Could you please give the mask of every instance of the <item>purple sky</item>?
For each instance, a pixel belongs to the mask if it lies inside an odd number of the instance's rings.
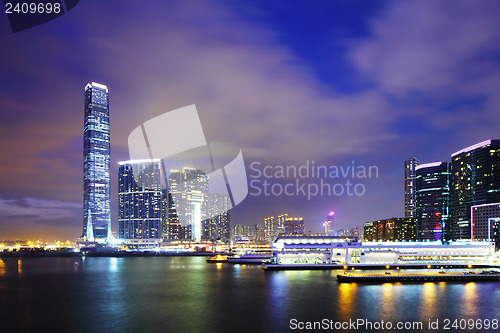
[[[340,1],[336,2],[254,1],[241,4],[231,1],[197,2],[178,1],[124,2],[81,1],[71,12],[49,23],[15,34],[11,33],[6,15],[0,15],[1,54],[0,127],[0,239],[73,239],[80,236],[82,228],[82,163],[83,95],[85,83],[93,81],[108,85],[110,93],[113,228],[117,231],[117,161],[128,159],[127,137],[130,132],[142,123],[165,112],[195,103],[208,141],[227,141],[241,146],[250,176],[250,164],[257,161],[265,165],[302,165],[313,159],[317,165],[376,165],[379,170],[379,178],[359,181],[367,187],[364,196],[274,197],[250,196],[232,211],[232,225],[262,223],[263,218],[285,212],[304,217],[307,230],[319,231],[329,211],[336,211],[336,228],[361,227],[365,221],[403,215],[403,160],[415,154],[421,162],[450,159],[451,153],[483,140],[500,137],[500,2],[496,1]],[[290,180],[269,180],[274,183]]]

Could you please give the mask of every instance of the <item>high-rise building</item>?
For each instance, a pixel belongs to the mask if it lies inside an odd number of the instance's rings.
[[[366,222],[364,225],[364,234],[363,241],[377,242],[394,241],[412,241],[416,240],[416,220],[413,218],[391,218],[389,219]]]
[[[500,140],[487,140],[455,152],[451,155],[452,159],[451,190],[450,188],[451,210],[450,239],[472,239],[471,216],[471,206],[500,202]]]
[[[288,214],[286,213],[279,215],[275,221],[276,225],[275,228],[277,235],[281,236],[286,234],[285,229],[285,222],[288,217]]]
[[[118,192],[119,204],[118,225],[119,223],[119,238],[125,240],[125,242],[134,243],[138,240],[147,245],[143,242],[160,244],[162,239],[162,179],[164,178],[162,172],[161,160],[133,160],[129,161],[119,162]]]
[[[209,217],[202,222],[202,240],[207,241],[217,241],[223,243],[228,243],[230,240],[230,217],[231,201],[229,195],[217,193],[209,193],[206,198],[207,202],[207,216]]]
[[[87,84],[85,88],[84,121],[83,166],[83,185],[84,189],[83,208],[83,229],[82,240],[91,242],[94,241],[99,241],[103,242],[112,237],[111,228],[110,205],[110,140],[109,109],[108,88],[104,85],[93,82]]]
[[[169,190],[173,204],[175,207],[179,223],[178,239],[201,241],[202,235],[202,221],[206,219],[208,215],[207,209],[208,179],[206,173],[201,170],[193,168],[184,168],[181,170],[171,170],[168,180]]]
[[[175,203],[170,192],[165,188],[162,192],[162,232],[164,241],[176,241],[180,239],[180,224]]]
[[[264,238],[266,243],[271,243],[279,236],[285,234],[285,222],[288,216],[289,215],[285,213],[277,216],[277,219],[273,216],[264,219]]]
[[[288,235],[304,235],[304,222],[302,217],[287,217],[285,221],[285,234]]]
[[[277,232],[275,229],[275,219],[273,215],[272,217],[270,217],[264,218],[264,229],[265,239],[268,244],[271,244],[275,240],[277,236]]]
[[[326,235],[330,235],[333,233],[334,223],[334,213],[332,210],[327,216],[327,218],[323,225],[324,225],[324,230]]]
[[[500,203],[493,203],[489,204],[475,205],[471,207],[472,225],[472,236],[473,240],[482,240],[493,241],[497,243],[497,249],[500,244]]]
[[[405,218],[415,218],[416,202],[415,179],[416,177],[416,168],[418,164],[418,160],[414,156],[406,160],[404,164],[405,197]]]
[[[450,171],[450,164],[446,162],[432,162],[434,163],[421,164],[416,167],[416,209],[417,231],[417,240],[445,240],[444,231],[449,221],[449,201],[450,191],[449,187]]]

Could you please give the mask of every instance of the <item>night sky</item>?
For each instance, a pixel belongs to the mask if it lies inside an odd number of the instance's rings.
[[[232,211],[231,225],[262,223],[263,218],[283,213],[305,217],[306,230],[319,231],[329,211],[336,211],[336,228],[350,228],[375,219],[403,216],[403,161],[414,154],[421,162],[448,161],[453,152],[487,139],[500,137],[500,1],[494,1],[191,1],[98,1],[84,0],[68,13],[50,22],[22,32],[12,34],[6,14],[0,14],[1,58],[0,121],[0,239],[74,239],[81,235],[83,190],[82,151],[84,86],[92,81],[108,85],[110,102],[113,230],[117,231],[117,162],[128,159],[127,137],[133,129],[153,117],[190,104],[196,104],[207,140],[231,142],[241,147],[249,176],[256,174],[248,167],[253,161],[264,165],[300,166],[311,160],[317,165],[357,166],[378,166],[378,178],[353,180],[364,185],[367,192],[361,196],[315,196],[309,200],[303,196],[249,196]],[[270,179],[274,184],[296,180]],[[329,180],[332,184],[346,180]]]

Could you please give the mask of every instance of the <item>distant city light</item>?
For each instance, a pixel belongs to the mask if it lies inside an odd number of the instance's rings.
[[[329,213],[329,217],[330,216],[334,215],[334,211],[332,211]]]

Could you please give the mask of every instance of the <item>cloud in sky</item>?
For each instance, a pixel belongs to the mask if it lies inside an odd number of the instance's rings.
[[[394,2],[385,12],[371,21],[372,36],[352,44],[351,57],[354,64],[379,93],[390,95],[400,102],[405,101],[406,113],[427,118],[429,125],[438,130],[454,130],[449,141],[457,140],[456,148],[470,144],[485,138],[498,136],[500,97],[500,23],[498,19],[500,11],[500,3],[493,1],[485,1],[480,3],[473,1],[462,1],[452,4],[447,1],[422,2],[418,1]]]
[[[176,2],[158,3],[161,8],[154,10],[140,3],[82,3],[70,13],[50,23],[19,34],[2,34],[5,47],[0,67],[5,76],[0,92],[1,130],[0,150],[3,156],[0,171],[2,205],[14,211],[28,206],[31,213],[41,209],[67,209],[60,207],[36,207],[25,201],[27,197],[59,202],[80,202],[82,194],[82,167],[83,87],[88,80],[108,84],[110,89],[112,157],[112,205],[116,222],[116,162],[128,158],[127,139],[130,132],[140,124],[167,111],[196,103],[208,141],[228,141],[241,145],[247,164],[255,160],[273,164],[303,164],[306,159],[340,164],[353,161],[379,165],[381,175],[363,201],[365,209],[352,209],[345,199],[308,204],[303,215],[312,224],[323,219],[322,213],[339,204],[339,220],[344,206],[344,218],[357,225],[366,220],[400,215],[402,211],[401,162],[410,155],[417,154],[424,160],[445,159],[454,151],[487,138],[498,137],[500,94],[500,23],[496,19],[500,13],[497,2],[431,2],[401,1],[384,3],[369,20],[367,33],[344,41],[346,65],[366,83],[356,90],[341,93],[333,88],[343,84],[332,77],[330,85],[316,76],[317,64],[311,59],[297,54],[293,39],[284,42],[273,26],[241,15],[231,2]],[[286,208],[287,202],[258,201],[259,211],[249,201],[233,213],[233,223],[256,223],[278,206]],[[382,184],[388,196],[381,202],[377,201],[377,184]],[[78,215],[71,223],[76,237],[81,230],[81,219]],[[335,22],[322,22],[322,29],[336,30]],[[330,53],[327,42],[321,52]],[[254,11],[266,11],[260,4]],[[401,203],[401,211],[393,211]]]
[[[74,213],[72,210],[77,209],[81,209],[82,204],[52,200],[48,200],[33,198],[26,198],[19,200],[12,200],[0,198],[0,215],[5,218],[20,217],[32,217],[39,220],[48,219],[58,219],[74,217]]]

